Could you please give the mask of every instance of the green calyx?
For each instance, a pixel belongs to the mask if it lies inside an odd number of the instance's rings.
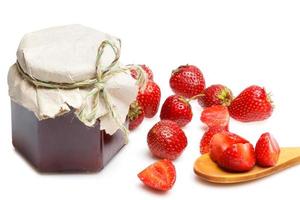
[[[219,93],[217,94],[217,98],[221,101],[223,106],[229,106],[231,104],[232,100],[233,99],[232,94],[229,88],[225,87],[223,88],[225,89],[221,89]]]
[[[128,116],[129,120],[135,120],[138,116],[142,114],[143,111],[141,107],[139,106],[137,101],[134,101],[134,102],[130,104],[129,113],[128,111]]]

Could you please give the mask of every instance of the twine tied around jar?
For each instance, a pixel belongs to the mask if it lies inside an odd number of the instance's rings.
[[[126,128],[121,120],[119,115],[114,106],[111,102],[110,96],[106,90],[105,85],[106,81],[107,81],[114,76],[120,73],[130,73],[130,69],[136,70],[137,74],[137,79],[136,83],[142,91],[145,89],[147,81],[147,75],[140,65],[128,65],[121,67],[119,64],[120,52],[120,48],[108,40],[105,40],[99,45],[96,60],[96,77],[91,79],[76,82],[72,83],[60,83],[40,80],[33,77],[24,71],[17,60],[16,64],[17,68],[22,77],[35,86],[38,87],[53,89],[64,89],[87,88],[92,88],[84,99],[82,104],[79,109],[76,110],[75,113],[79,120],[83,122],[86,126],[93,126],[99,118],[96,114],[100,107],[100,100],[102,99],[109,114],[118,126],[120,130],[124,133],[125,142],[128,143],[128,136],[129,130]],[[114,58],[112,62],[106,67],[101,63],[101,58],[103,54],[106,47],[111,47],[114,53]],[[90,110],[88,108],[88,98],[92,98],[92,102]]]

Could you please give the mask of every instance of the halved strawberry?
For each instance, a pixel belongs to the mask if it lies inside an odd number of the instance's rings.
[[[202,111],[201,118],[200,118],[203,123],[207,124],[208,127],[226,127],[228,130],[229,118],[229,113],[227,107],[219,105],[215,105],[217,106],[214,106],[206,108]]]
[[[200,142],[200,153],[202,154],[209,153],[210,148],[210,144],[211,140],[214,135],[224,131],[224,128],[222,127],[212,127],[207,130],[209,131],[206,131],[202,137],[201,141]]]
[[[257,141],[255,149],[257,164],[263,167],[270,167],[276,165],[277,162],[279,157],[280,152],[280,148],[277,142],[273,136],[269,133],[266,133],[262,134],[258,141]]]
[[[233,133],[230,133],[226,131],[224,131],[219,133],[218,133],[213,136],[210,143],[210,157],[213,161],[218,162],[220,159],[224,151],[228,148],[234,144],[239,143],[249,143],[247,140]]]
[[[164,191],[170,190],[173,186],[176,180],[176,172],[175,167],[171,161],[166,159],[162,159],[164,160],[160,160],[149,166],[138,174],[139,179],[146,185],[154,189]]]
[[[227,170],[235,172],[243,172],[251,170],[254,167],[255,163],[255,152],[253,147],[252,144],[248,143],[236,143],[227,148],[217,162],[219,166]]]

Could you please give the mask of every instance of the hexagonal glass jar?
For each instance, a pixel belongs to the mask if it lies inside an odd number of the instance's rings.
[[[100,171],[119,150],[123,147],[125,142],[122,132],[119,130],[111,136],[107,134],[103,131],[99,131],[99,127],[101,123],[99,123],[94,127],[88,127],[78,120],[72,111],[53,119],[38,120],[34,114],[34,113],[19,105],[13,102],[11,103],[12,117],[12,138],[13,144],[17,151],[22,155],[40,172],[65,172],[69,171],[74,172],[93,172]]]

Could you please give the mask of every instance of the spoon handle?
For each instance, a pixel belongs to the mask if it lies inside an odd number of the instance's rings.
[[[284,169],[293,165],[298,164],[300,163],[300,147],[284,147],[286,148],[281,148],[280,156],[277,165],[274,167],[278,167],[277,166]],[[281,166],[282,165],[284,166]]]

